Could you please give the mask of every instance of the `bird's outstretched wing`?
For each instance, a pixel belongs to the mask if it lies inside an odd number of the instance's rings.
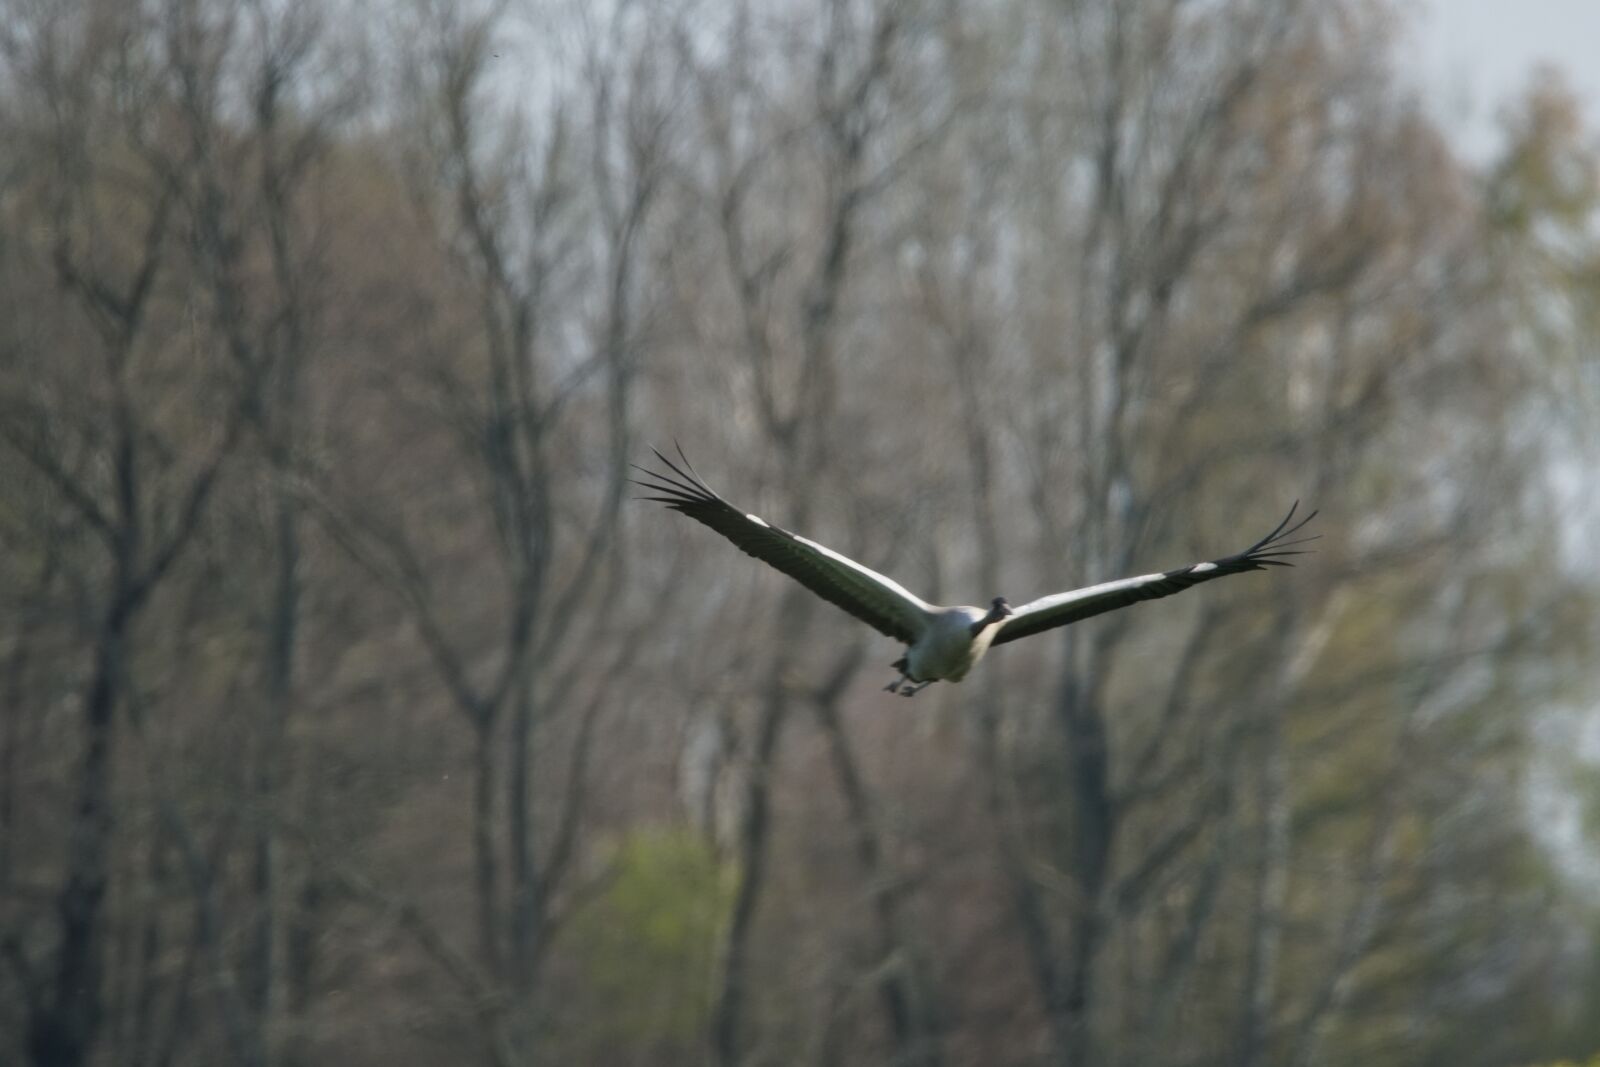
[[[1199,583],[1230,575],[1277,566],[1292,566],[1285,557],[1304,553],[1295,547],[1317,538],[1289,539],[1316,516],[1316,510],[1294,525],[1289,525],[1298,507],[1297,501],[1275,530],[1243,552],[1209,562],[1204,562],[1169,571],[1127,578],[1041,598],[1019,607],[1005,621],[991,644],[997,645],[1022,638],[1133,604],[1176,594]]]
[[[931,606],[890,579],[822,545],[782,529],[730,505],[700,479],[679,448],[681,467],[653,448],[653,452],[669,472],[658,472],[634,465],[649,481],[634,479],[636,484],[655,494],[641,498],[661,502],[720,533],[740,549],[798,581],[808,589],[881,632],[908,644],[918,639]]]

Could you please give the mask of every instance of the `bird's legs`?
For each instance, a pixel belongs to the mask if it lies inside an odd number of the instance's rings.
[[[898,692],[902,695],[909,697],[914,695],[931,684],[935,679],[924,681],[919,684],[914,683],[910,676],[904,673],[903,669],[896,664],[896,670],[902,670],[901,676],[884,687],[884,691],[893,692]]]
[[[884,691],[894,692],[900,689],[903,683],[909,685],[910,681],[908,659],[908,655],[903,655],[891,664],[891,668],[897,671],[900,677],[885,687]]]
[[[898,691],[902,695],[909,697],[927,687],[933,680],[924,681],[920,684],[915,684],[909,673],[908,653],[892,663],[890,667],[900,673],[900,677],[885,687],[885,691],[894,692]]]

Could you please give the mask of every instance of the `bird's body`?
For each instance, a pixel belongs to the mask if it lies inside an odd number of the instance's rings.
[[[1198,583],[1237,573],[1290,564],[1283,558],[1301,553],[1292,547],[1314,538],[1286,540],[1316,516],[1314,512],[1290,528],[1297,504],[1271,533],[1241,553],[1168,571],[1148,574],[1047,596],[1013,610],[1002,596],[994,598],[990,608],[930,605],[890,579],[830,549],[734,508],[701,481],[680,450],[681,467],[656,452],[671,474],[636,468],[654,481],[636,483],[658,495],[647,497],[684,513],[722,534],[744,551],[803,583],[807,588],[907,646],[907,653],[893,665],[901,676],[886,688],[910,696],[935,681],[960,682],[991,647],[1142,601],[1172,595]]]
[[[906,650],[904,675],[916,682],[939,680],[960,682],[983,656],[999,631],[1003,618],[987,621],[989,613],[978,607],[958,606],[930,611],[925,632]]]

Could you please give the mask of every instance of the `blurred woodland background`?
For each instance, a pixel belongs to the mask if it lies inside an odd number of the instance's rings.
[[[1554,77],[1508,105],[1498,157],[1469,166],[1428,119],[1395,59],[1402,10],[1377,0],[854,0],[294,4],[277,0],[0,0],[0,1062],[44,1065],[603,1064],[1514,1065],[1600,1050],[1600,791],[1591,753],[1597,640],[1591,492],[1600,406],[1600,142]],[[906,701],[881,692],[899,648],[679,517],[631,500],[628,463],[675,439],[729,498],[887,570],[932,600],[1013,600],[1239,550],[1299,499],[1321,508],[1319,552],[1293,571],[1236,579],[993,653],[967,681]]]

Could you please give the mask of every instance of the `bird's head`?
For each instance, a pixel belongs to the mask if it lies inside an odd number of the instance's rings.
[[[992,602],[990,616],[990,621],[998,621],[1015,613],[1013,611],[1005,597],[995,597]]]

